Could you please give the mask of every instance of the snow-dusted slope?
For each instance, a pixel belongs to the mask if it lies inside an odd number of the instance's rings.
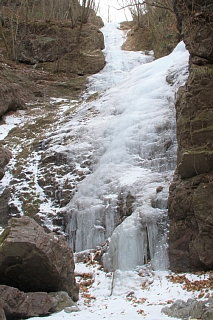
[[[151,259],[154,269],[165,269],[168,265],[166,248],[167,202],[169,183],[175,167],[176,154],[174,100],[176,90],[185,81],[187,74],[188,53],[181,42],[170,56],[154,61],[152,55],[148,56],[140,52],[128,52],[120,50],[125,37],[115,22],[104,26],[103,30],[106,45],[105,52],[107,65],[99,74],[91,76],[87,90],[80,103],[67,101],[56,109],[53,105],[59,101],[51,101],[53,107],[45,117],[52,117],[53,123],[49,128],[49,134],[42,129],[40,135],[43,139],[35,150],[29,154],[19,180],[13,180],[13,204],[17,205],[21,215],[28,206],[28,202],[35,204],[41,218],[46,224],[58,219],[58,214],[66,216],[69,243],[75,252],[102,245],[107,239],[111,239],[109,249],[104,258],[105,266],[109,269],[129,270]],[[26,149],[26,136],[22,135],[23,146],[19,144],[12,146],[15,153]],[[65,206],[67,199],[61,198],[66,192],[72,199],[61,211],[60,206]],[[10,178],[7,173],[2,185]],[[57,119],[54,124],[54,114]]]
[[[57,320],[74,318],[79,320],[112,319],[139,319],[156,320],[171,319],[161,313],[162,305],[169,305],[172,300],[181,298],[185,300],[191,297],[198,297],[199,292],[186,292],[180,284],[170,282],[168,278],[169,271],[152,271],[150,265],[140,266],[151,256],[154,269],[165,269],[168,265],[166,246],[167,203],[168,188],[175,166],[176,151],[174,99],[177,88],[185,82],[187,76],[188,54],[183,43],[179,44],[171,55],[152,62],[152,56],[146,56],[141,53],[123,52],[119,49],[123,40],[122,32],[116,28],[116,24],[108,24],[103,29],[107,43],[105,51],[108,64],[103,71],[91,77],[88,89],[81,104],[71,115],[69,121],[58,122],[58,130],[50,134],[43,142],[47,156],[56,153],[66,155],[66,161],[74,166],[76,174],[86,177],[78,181],[74,197],[63,210],[69,220],[67,228],[70,243],[77,251],[101,245],[110,237],[109,251],[104,258],[106,266],[114,272],[105,273],[96,265],[85,266],[81,263],[76,264],[76,270],[80,273],[84,272],[93,274],[94,282],[86,292],[81,291],[81,298],[78,304],[81,311],[70,314],[65,311],[43,319]],[[132,214],[119,222],[121,208],[125,211],[130,193]],[[40,209],[43,214],[54,205],[48,198],[48,204],[43,203]],[[73,178],[73,173],[69,172],[59,179],[66,181]],[[65,107],[66,111],[74,107],[67,102]],[[93,95],[96,91],[101,92],[99,96]],[[36,166],[38,176],[40,168]]]

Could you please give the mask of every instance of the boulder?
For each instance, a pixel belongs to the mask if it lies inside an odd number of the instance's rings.
[[[34,220],[28,217],[23,217],[19,218],[13,218],[9,221],[8,226],[4,231],[0,238],[0,244],[1,248],[0,253],[0,284],[11,286],[25,292],[49,292],[66,291],[74,301],[78,300],[78,294],[79,290],[75,281],[73,252],[66,241],[52,233],[50,234],[45,233],[44,229],[37,224]]]
[[[78,307],[72,300],[67,293],[62,291],[58,292],[53,292],[49,294],[45,292],[31,292],[25,293],[21,291],[16,288],[4,285],[0,285],[0,320],[20,319],[38,316],[44,316],[54,312],[59,312],[64,309],[69,308],[73,311],[79,311]]]
[[[0,299],[2,306],[2,310],[4,311],[7,320],[14,319],[26,318],[31,317],[43,315],[47,315],[52,306],[52,299],[47,293],[43,292],[35,292],[25,293],[15,288],[3,285],[0,285]]]
[[[199,301],[195,299],[188,299],[186,302],[182,300],[177,300],[169,307],[167,306],[162,309],[162,312],[170,317],[173,317],[183,319],[193,319],[210,320],[212,319],[213,311],[213,310],[212,306],[213,302],[212,298],[209,299],[204,301]]]
[[[212,320],[213,318],[213,308],[209,308],[203,313],[202,320]]]
[[[59,312],[64,309],[67,308],[74,308],[74,310],[79,310],[78,307],[69,296],[67,292],[61,291],[57,292],[53,292],[49,293],[50,298],[51,296],[52,302],[52,308],[51,306],[50,312]]]
[[[20,84],[13,82],[9,82],[6,76],[2,78],[0,78],[0,117],[7,112],[12,111],[16,111],[17,109],[21,109],[25,108],[25,101],[31,97],[31,94],[27,92],[26,88],[22,87]]]

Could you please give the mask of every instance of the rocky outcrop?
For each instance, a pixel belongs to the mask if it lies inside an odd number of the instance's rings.
[[[50,297],[52,301],[52,305],[50,310],[48,310],[52,313],[59,312],[64,309],[66,308],[70,308],[70,311],[78,311],[79,309],[76,303],[74,303],[72,299],[69,297],[68,293],[63,291],[58,291],[60,292],[53,292],[49,293],[49,297]]]
[[[186,46],[190,53],[189,77],[185,86],[179,89],[176,104],[177,134],[178,145],[177,164],[177,168],[173,182],[170,188],[169,203],[169,217],[170,221],[169,240],[169,244],[170,266],[172,270],[182,271],[197,270],[207,270],[213,268],[213,248],[212,244],[213,224],[213,203],[212,199],[213,183],[213,87],[213,5],[211,0],[207,1],[198,0],[192,3],[192,1],[174,0],[174,7],[178,20],[178,25],[183,37]]]
[[[5,314],[7,320],[14,319],[28,318],[31,317],[43,315],[47,315],[53,304],[51,297],[47,293],[43,292],[35,292],[25,293],[21,291],[16,288],[10,287],[4,285],[0,285],[0,290],[1,312]]]
[[[22,217],[20,218],[12,218],[9,222],[8,226],[4,231],[0,238],[0,244],[1,248],[0,253],[0,284],[14,287],[25,292],[36,292],[34,291],[49,292],[66,291],[75,302],[78,298],[78,287],[75,281],[74,270],[74,261],[72,251],[67,242],[54,234],[46,234],[43,229],[32,219],[28,217]]]
[[[162,312],[170,317],[173,317],[183,319],[194,319],[209,320],[213,319],[213,299],[211,298],[205,301],[201,301],[190,299],[189,298],[186,302],[182,300],[178,300],[169,307],[163,307]]]
[[[16,288],[3,285],[0,285],[0,320],[20,319],[38,316],[43,316],[51,314],[49,313],[59,312],[66,308],[70,308],[71,311],[77,311],[79,310],[76,304],[72,300],[67,293],[62,291],[58,292],[49,293],[43,292],[31,292],[25,293],[21,291]]]
[[[35,68],[39,67],[45,70],[57,72],[63,72],[75,75],[91,74],[96,73],[104,67],[105,63],[105,59],[101,50],[104,48],[104,40],[103,35],[95,25],[88,23],[83,25],[81,30],[77,27],[73,29],[71,28],[69,23],[57,24],[53,22],[38,22],[30,26],[28,35],[24,40],[20,41],[20,51],[18,59],[21,62],[29,64],[35,64]],[[20,36],[23,34],[25,26],[20,27]]]
[[[5,35],[6,42],[0,39],[0,49],[2,54],[0,58],[0,117],[7,112],[24,108],[26,103],[35,100],[39,100],[44,97],[51,96],[61,97],[70,96],[70,94],[78,96],[86,86],[87,76],[98,72],[105,66],[105,58],[102,51],[104,47],[104,39],[103,35],[99,29],[103,26],[103,22],[101,18],[96,16],[95,12],[91,9],[89,15],[88,20],[81,24],[81,16],[75,18],[76,22],[72,25],[72,18],[65,15],[59,19],[50,15],[53,8],[52,0],[49,2],[52,7],[49,13],[51,19],[41,18],[42,13],[46,12],[50,9],[46,1],[46,11],[39,1],[28,3],[30,15],[27,20],[22,5],[22,1],[17,1],[15,7],[8,0],[2,3],[4,12],[1,16],[2,28],[2,34]],[[55,3],[54,9],[57,13],[56,5],[62,5],[62,1]],[[80,6],[78,1],[72,1],[72,5]],[[10,19],[12,14],[17,15],[17,20]],[[64,1],[64,5],[70,7],[69,1]],[[14,42],[14,35],[12,30],[16,30]],[[82,10],[77,9],[79,16]],[[34,9],[36,12],[35,17],[32,13]],[[40,18],[36,19],[36,13]]]
[[[32,98],[32,94],[31,93],[27,91],[28,90],[15,82],[11,82],[7,81],[7,77],[3,77],[3,75],[1,75],[0,80],[0,117],[7,112],[11,111],[15,111],[18,109],[24,109],[26,100]]]
[[[9,162],[12,157],[12,153],[7,149],[6,149],[2,146],[0,144],[0,180],[2,179],[4,175],[4,171],[6,166]]]

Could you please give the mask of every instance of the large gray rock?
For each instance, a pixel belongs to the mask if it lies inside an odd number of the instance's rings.
[[[182,300],[177,300],[169,307],[165,306],[162,310],[162,312],[170,317],[173,317],[183,319],[194,319],[211,320],[213,319],[212,314],[213,316],[213,299],[211,298],[205,301],[200,301],[193,299],[188,299],[186,302]]]
[[[203,313],[202,320],[212,320],[213,318],[213,308],[209,308]]]
[[[78,310],[77,304],[69,297],[68,293],[63,291],[58,291],[60,292],[53,292],[49,293],[50,298],[51,296],[52,302],[52,306],[50,310],[50,312],[59,312],[64,309],[66,308],[75,307],[75,310]]]
[[[8,83],[8,79],[5,77],[4,79],[0,78],[0,117],[7,112],[12,111],[16,111],[17,109],[21,109],[25,108],[25,100],[31,96],[24,87],[14,82],[12,82]]]
[[[19,218],[13,218],[9,221],[8,226],[1,235],[0,242],[1,249],[0,254],[0,284],[11,286],[17,288],[22,291],[27,292],[38,291],[47,292],[66,291],[74,301],[78,300],[78,294],[79,290],[75,281],[74,270],[75,265],[74,264],[73,253],[67,242],[54,234],[46,234],[42,227],[41,227],[32,219],[28,217],[23,217]]]

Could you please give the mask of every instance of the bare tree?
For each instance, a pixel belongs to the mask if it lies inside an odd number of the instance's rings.
[[[91,12],[91,10],[95,10],[96,6],[95,4],[95,0],[81,0],[80,2],[81,6],[80,23],[78,39],[77,38],[77,43],[79,46],[81,34],[82,32],[83,24],[85,24],[88,20],[89,16]]]
[[[3,24],[1,12],[0,13],[0,34],[3,40],[8,56],[10,52],[6,37],[5,37],[3,29]]]
[[[136,6],[145,7],[152,7],[164,9],[174,12],[173,10],[172,3],[171,1],[157,0],[121,0],[121,3],[119,3],[119,0],[118,1],[119,6],[120,4],[120,8],[119,10],[126,8],[128,8],[130,9]]]

